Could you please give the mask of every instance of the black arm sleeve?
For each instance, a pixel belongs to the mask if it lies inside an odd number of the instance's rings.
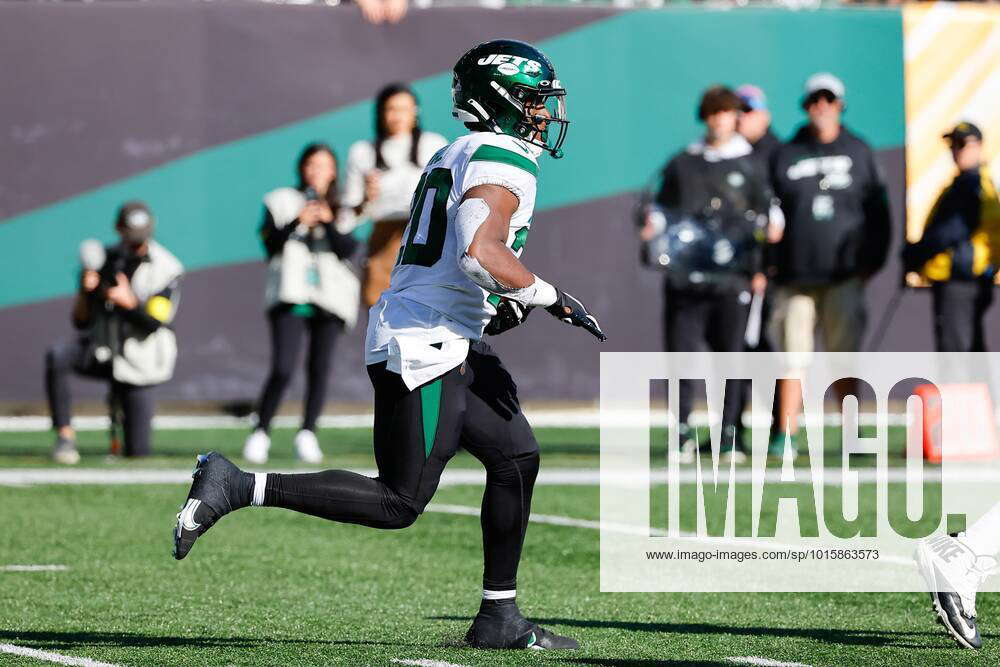
[[[160,327],[161,323],[146,312],[143,304],[139,304],[135,309],[121,311],[122,317],[137,331],[143,335],[148,335]]]
[[[71,313],[71,321],[74,328],[81,331],[86,329],[92,325],[94,317],[93,314],[95,308],[102,307],[102,303],[95,298],[94,292],[86,293],[80,287],[78,293],[78,298],[86,299],[87,303],[88,317],[82,320],[78,320],[75,316],[75,313]],[[81,272],[81,281],[82,279],[82,270]],[[76,310],[74,302],[74,311]]]
[[[333,223],[326,223],[325,226],[331,249],[339,259],[346,259],[352,256],[360,244],[350,233],[343,234],[338,231]]]
[[[677,163],[676,157],[669,161],[663,170],[662,183],[659,191],[655,199],[656,203],[667,209],[674,209],[678,207],[680,203],[680,188]]]
[[[755,204],[755,209],[766,216],[770,213],[770,208],[775,199],[775,195],[771,183],[770,175],[764,165],[758,165],[755,173],[759,183],[757,192],[760,199]]]
[[[121,311],[123,319],[129,323],[139,334],[145,336],[155,331],[165,324],[147,312],[146,302],[141,302],[135,309]],[[178,281],[174,280],[169,286],[157,293],[154,297],[162,297],[168,299],[171,303],[171,307],[174,307],[178,293]]]
[[[886,261],[892,237],[891,220],[887,189],[879,176],[873,156],[869,150],[868,155],[870,166],[871,179],[864,189],[862,206],[864,234],[860,248],[859,267],[863,273],[869,276],[879,271]]]
[[[752,232],[756,245],[751,256],[750,269],[753,274],[765,271],[767,260],[767,246],[766,242],[767,222],[771,204],[774,198],[769,176],[765,163],[760,160],[750,159],[748,160],[752,191],[749,198],[751,207],[758,215],[756,220],[749,221],[753,228]]]
[[[268,259],[270,259],[281,252],[285,244],[298,225],[298,218],[278,229],[269,210],[265,206],[264,218],[259,230],[260,237],[263,243]]]

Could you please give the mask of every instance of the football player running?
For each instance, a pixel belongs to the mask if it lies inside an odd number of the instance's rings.
[[[537,157],[546,152],[558,159],[566,132],[565,93],[551,62],[535,47],[511,39],[483,43],[463,55],[453,70],[454,115],[471,131],[437,153],[426,166],[412,200],[411,214],[388,289],[370,310],[366,342],[366,367],[374,389],[374,452],[379,474],[375,479],[339,469],[305,474],[245,473],[216,452],[199,457],[192,485],[174,530],[174,558],[184,559],[197,539],[229,512],[249,506],[281,507],[331,520],[386,529],[407,528],[417,519],[434,494],[443,470],[460,445],[481,461],[487,473],[481,520],[484,552],[483,599],[465,639],[478,648],[578,648],[576,640],[552,633],[523,618],[516,604],[516,577],[539,460],[538,445],[518,403],[515,384],[495,353],[481,340],[484,333],[497,334],[521,323],[534,306],[605,341],[600,325],[581,302],[533,274],[518,260],[530,228],[536,192]]]

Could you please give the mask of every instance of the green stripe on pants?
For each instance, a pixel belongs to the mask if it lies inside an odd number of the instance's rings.
[[[425,450],[425,459],[429,456],[433,446],[439,418],[442,383],[442,379],[440,378],[433,382],[420,388]]]

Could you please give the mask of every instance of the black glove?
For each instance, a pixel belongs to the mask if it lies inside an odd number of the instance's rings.
[[[496,308],[496,313],[484,329],[484,333],[491,335],[498,335],[507,331],[519,325],[525,321],[533,308],[533,306],[525,306],[516,301],[504,298],[502,298]]]
[[[607,341],[607,336],[603,333],[597,320],[578,299],[562,291],[557,288],[557,299],[555,303],[545,309],[555,317],[565,323],[584,328],[602,342]]]

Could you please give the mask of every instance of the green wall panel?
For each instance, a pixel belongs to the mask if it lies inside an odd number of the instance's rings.
[[[879,149],[902,146],[904,138],[902,15],[895,9],[848,9],[799,12],[771,9],[716,10],[670,9],[627,12],[542,42],[567,88],[571,126],[564,160],[543,159],[538,209],[570,205],[642,187],[671,153],[696,137],[700,129],[693,113],[698,93],[709,84],[755,82],[767,91],[779,134],[787,135],[804,117],[798,107],[802,82],[811,72],[829,69],[846,81],[848,105],[847,123]],[[201,151],[139,174],[0,222],[0,261],[6,270],[0,289],[0,308],[55,297],[72,292],[79,240],[90,236],[112,240],[111,220],[118,203],[131,198],[147,199],[160,221],[157,237],[180,257],[189,270],[262,258],[255,231],[260,218],[262,193],[292,181],[294,160],[302,146],[317,139],[331,142],[343,158],[351,141],[371,134],[371,105],[367,100],[287,126]],[[450,71],[417,82],[425,127],[453,138],[463,130],[450,116]]]

